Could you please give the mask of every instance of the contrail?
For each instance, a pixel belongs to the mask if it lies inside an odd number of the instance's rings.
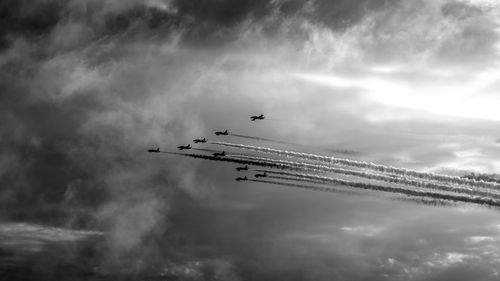
[[[486,205],[496,207],[500,207],[500,202],[492,199],[486,198],[474,197],[458,195],[452,195],[432,192],[426,191],[420,191],[395,187],[391,187],[371,184],[367,183],[352,181],[337,179],[333,178],[321,177],[318,182],[348,186],[355,188],[363,189],[368,190],[381,191],[390,193],[394,193],[417,197],[427,197],[429,198],[446,200],[458,202],[473,203],[482,205]],[[276,183],[262,180],[251,180],[266,183],[277,184],[281,184],[281,182]],[[325,191],[329,191],[329,188],[322,188],[319,190]]]
[[[192,148],[192,150],[194,150],[206,152],[212,153],[221,152],[218,150],[206,149],[200,148]]]
[[[160,153],[189,157],[193,158],[209,160],[234,163],[246,165],[251,165],[265,167],[281,169],[285,169],[290,168],[285,165],[278,164],[272,163],[268,163],[260,161],[243,159],[239,159],[227,157],[217,157],[209,155],[194,154],[186,153],[170,152],[160,151]]]
[[[451,201],[447,201],[440,199],[425,198],[417,197],[392,197],[394,198],[390,198],[390,200],[406,202],[415,203],[419,205],[424,205],[436,207],[450,207],[455,206],[459,203],[457,202]]]
[[[278,160],[269,158],[244,155],[233,155],[236,157],[260,161],[288,166],[290,170],[302,171],[300,170],[331,172],[351,176],[361,177],[368,179],[407,185],[414,187],[421,188],[458,193],[468,194],[472,196],[477,196],[492,197],[500,200],[500,194],[490,192],[481,190],[477,190],[462,186],[450,186],[436,183],[420,181],[407,178],[393,177],[386,175],[374,174],[362,171],[350,170],[328,166],[282,160]],[[287,172],[264,170],[257,170],[257,171],[273,173],[282,175],[295,176],[302,176],[306,174],[298,174]]]
[[[276,181],[263,180],[255,179],[249,179],[248,181],[271,184],[280,185],[298,188],[313,190],[326,192],[343,193],[345,193],[339,190],[329,187],[319,186],[307,185],[290,183],[286,182]],[[346,191],[344,192],[350,194],[356,194],[356,192],[352,192]]]
[[[243,138],[256,140],[260,141],[271,142],[280,144],[284,144],[299,147],[307,147],[306,145],[277,140],[265,138],[236,134],[229,134],[230,136],[234,136]],[[337,153],[349,155],[359,154],[361,154],[357,151],[342,149],[333,149],[330,151]]]
[[[452,206],[455,204],[450,201],[446,201],[441,199],[436,199],[420,197],[393,197],[388,199],[398,201],[409,202],[419,204],[435,206]],[[266,176],[269,178],[290,181],[301,181],[311,183],[318,183],[317,181],[313,181],[306,179],[295,177],[270,176],[269,176]],[[364,195],[361,193],[349,190],[333,189],[332,192],[336,192],[344,194],[355,195]],[[281,184],[291,186],[296,186],[303,187],[299,184],[292,184],[285,182],[276,182],[276,184]]]
[[[328,190],[327,191],[341,194],[358,195],[362,195],[362,194],[356,191],[352,190],[341,189],[334,187],[329,187],[327,188]],[[289,177],[273,176],[267,176],[267,178],[282,180],[289,181],[300,181],[310,183],[317,183],[315,184],[319,183],[311,180],[298,178]],[[287,184],[290,186],[303,186],[300,184],[296,184],[288,182],[281,182],[279,183]],[[319,187],[324,191],[325,187]],[[310,186],[313,187],[317,187],[319,186]]]
[[[364,168],[376,171],[404,176],[407,177],[414,177],[429,180],[443,181],[451,183],[473,186],[474,187],[480,187],[496,189],[500,189],[500,185],[492,182],[487,182],[480,180],[470,179],[453,176],[435,174],[423,172],[390,166],[382,165],[364,161],[359,161],[341,158],[304,153],[263,147],[222,142],[210,142],[213,144],[250,150],[267,153],[290,157],[296,157],[310,160],[319,161],[330,164],[336,164],[359,168]]]
[[[420,191],[396,187],[383,186],[360,182],[351,181],[319,176],[314,176],[320,183],[348,186],[361,189],[388,192],[402,194],[409,196],[424,197],[429,197],[435,199],[439,199],[460,202],[473,203],[497,207],[500,207],[500,202],[493,199],[470,196],[453,195],[438,193],[427,191]],[[289,168],[287,165],[275,163],[268,163],[255,160],[247,160],[224,157],[217,157],[204,155],[169,152],[162,152],[167,154],[183,156],[200,159],[203,159],[217,161],[228,162],[266,167],[285,169]],[[249,181],[266,182],[261,180],[251,180]]]
[[[429,182],[425,182],[404,178],[395,178],[388,176],[368,173],[364,172],[328,167],[323,167],[324,169],[335,173],[354,176],[369,179],[382,181],[390,183],[394,183],[412,186],[412,187],[425,188],[434,190],[450,192],[467,194],[473,196],[481,196],[491,198],[500,199],[500,194],[493,193],[486,191],[478,190],[474,190],[469,188],[463,187],[457,187],[445,185],[438,184]],[[255,171],[289,176],[302,177],[308,177],[312,175],[281,171],[265,170],[260,170],[258,169]],[[305,164],[308,166],[315,166],[310,164]]]
[[[294,145],[296,145],[295,144],[287,142],[281,141],[265,138],[251,136],[236,134],[230,134],[228,135],[242,138],[257,140],[260,141],[272,142],[281,144]]]

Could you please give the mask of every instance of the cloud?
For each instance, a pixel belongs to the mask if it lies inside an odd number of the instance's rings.
[[[307,144],[303,149],[309,154],[325,148],[340,147],[366,152],[366,160],[401,164],[413,169],[437,169],[441,164],[458,169],[470,164],[491,169],[490,160],[498,156],[495,131],[496,123],[424,113],[419,109],[443,109],[453,113],[472,107],[486,109],[463,112],[462,117],[497,114],[482,105],[494,104],[498,33],[490,10],[475,2],[425,1],[143,1],[135,0],[75,1],[40,0],[36,1],[5,1],[0,4],[0,119],[6,121],[0,128],[0,211],[1,220],[31,222],[71,229],[99,229],[106,232],[105,246],[98,243],[97,265],[111,272],[146,272],[149,265],[170,276],[195,279],[209,276],[225,280],[300,278],[314,280],[384,278],[383,274],[399,274],[412,263],[411,256],[428,257],[437,244],[418,252],[412,234],[393,224],[383,226],[393,234],[384,241],[375,233],[370,237],[348,237],[327,248],[313,237],[334,237],[341,225],[365,227],[377,207],[386,216],[395,213],[376,200],[328,197],[255,185],[234,186],[231,166],[200,163],[176,158],[158,157],[144,153],[150,147],[169,149],[201,136],[213,137],[213,131],[228,128],[231,132]],[[450,85],[467,86],[474,94],[464,107],[429,106],[428,102],[436,99],[448,102],[454,92],[435,95]],[[349,83],[348,87],[326,87],[320,83],[305,83],[292,75],[297,73],[325,77]],[[391,256],[401,267],[377,273],[379,252],[387,248],[394,248]],[[419,108],[400,107],[402,98],[388,90],[419,89],[408,94]],[[247,126],[247,116],[259,112],[277,120]],[[473,156],[473,162],[459,162],[457,151],[479,151],[488,157]],[[422,214],[422,208],[393,205],[397,210]],[[449,243],[458,248],[447,252],[468,254],[455,239]],[[292,232],[307,238],[299,242],[285,239]],[[452,210],[446,213],[450,218],[459,218]],[[275,193],[283,194],[278,205]],[[331,224],[336,231],[324,231]],[[479,263],[469,271],[480,270]],[[444,249],[437,254],[446,258]],[[436,225],[438,234],[444,229]]]

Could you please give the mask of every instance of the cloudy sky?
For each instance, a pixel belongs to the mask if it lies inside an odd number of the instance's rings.
[[[137,279],[153,277],[168,280],[467,280],[499,280],[500,222],[497,209],[462,204],[440,207],[390,200],[386,197],[313,192],[257,183],[235,183],[235,165],[145,153],[152,146],[171,151],[199,136],[218,141],[212,132],[227,129],[233,133],[280,140],[289,144],[264,144],[269,146],[332,155],[350,152],[346,157],[414,169],[456,175],[472,172],[492,174],[500,171],[500,4],[494,0],[153,0],[3,0],[0,6],[0,272],[18,278],[33,276],[47,280],[74,278],[127,276]],[[250,123],[248,116],[263,113],[268,119]],[[263,145],[254,141],[228,137],[222,140]],[[56,253],[49,263],[43,256]]]

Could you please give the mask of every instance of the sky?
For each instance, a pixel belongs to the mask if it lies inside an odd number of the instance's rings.
[[[163,0],[5,0],[0,3],[0,258],[0,271],[14,279],[63,280],[86,280],[90,277],[172,280],[436,280],[498,280],[500,225],[497,209],[467,204],[436,206],[396,200],[375,193],[359,195],[315,192],[253,182],[234,182],[236,165],[145,152],[151,148],[173,151],[197,137],[336,156],[449,175],[473,173],[496,174],[500,169],[500,95],[500,4],[493,0]],[[212,132],[227,129],[232,133],[281,141],[266,142],[232,136],[216,137]],[[249,115],[266,114],[266,120],[250,122]],[[52,261],[43,258],[46,254],[57,256]],[[207,144],[199,147],[221,149]]]

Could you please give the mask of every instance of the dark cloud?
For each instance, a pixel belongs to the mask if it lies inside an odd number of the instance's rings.
[[[63,14],[63,9],[65,5],[64,1],[36,1],[34,4],[33,1],[12,1],[8,0],[0,2],[0,33],[2,36],[0,39],[0,47],[3,49],[7,47],[9,37],[14,36],[26,36],[35,40],[40,36],[44,35],[57,25],[61,19]]]
[[[403,280],[409,264],[418,269],[439,249],[438,257],[446,257],[446,245],[479,256],[478,263],[464,269],[463,275],[485,272],[492,257],[479,255],[462,243],[467,230],[481,228],[472,222],[483,213],[467,218],[468,228],[452,235],[444,234],[441,222],[463,223],[460,211],[446,209],[438,219],[426,207],[392,203],[378,198],[326,195],[251,184],[234,184],[234,166],[146,154],[148,147],[172,149],[197,137],[213,138],[213,131],[226,128],[235,133],[301,143],[304,150],[321,150],[314,146],[361,150],[367,158],[392,164],[396,155],[408,156],[407,165],[421,167],[455,159],[451,148],[435,148],[447,141],[429,141],[426,136],[416,139],[412,135],[422,131],[445,138],[468,128],[471,134],[480,135],[492,127],[474,122],[457,126],[436,122],[375,123],[360,117],[360,109],[351,106],[361,99],[357,89],[331,89],[299,83],[285,75],[298,69],[329,69],[330,59],[343,56],[336,50],[347,50],[348,55],[365,52],[378,58],[391,51],[405,53],[406,29],[426,22],[418,20],[405,25],[398,24],[419,12],[420,5],[399,1],[140,1],[136,0],[78,1],[41,0],[37,1],[3,1],[0,5],[0,121],[0,220],[39,223],[33,232],[20,230],[0,244],[0,262],[9,264],[13,278],[23,277],[21,268],[30,268],[28,279],[34,276],[41,280],[100,278],[164,278],[188,280]],[[489,22],[474,7],[452,2],[431,10],[458,23],[460,32],[442,45],[442,56],[454,61],[462,55],[475,59],[479,51],[491,55],[492,37]],[[91,241],[45,241],[58,233],[71,234],[76,229],[101,230],[106,234]],[[248,116],[261,111],[270,117],[270,121],[248,125]],[[438,272],[442,278],[456,274],[455,266]],[[496,235],[488,227],[473,235]],[[38,252],[23,251],[33,245],[42,245]],[[363,21],[374,16],[373,30]],[[29,233],[27,240],[16,240],[19,233]],[[434,276],[436,269],[426,269],[426,276]],[[421,74],[423,83],[433,75]],[[493,221],[489,213],[483,224]],[[419,244],[422,237],[430,244]]]
[[[347,0],[329,1],[322,1],[321,0],[313,2],[315,11],[311,16],[315,19],[333,28],[345,28],[353,26],[360,21],[367,15],[374,12],[384,10],[390,10],[401,1],[397,0],[374,0],[351,1]]]
[[[174,5],[180,14],[187,17],[192,17],[197,24],[207,22],[213,24],[224,26],[231,26],[245,19],[250,18],[257,20],[270,13],[270,1],[266,0],[259,0],[255,1],[247,0],[236,1],[224,0],[217,0],[213,1],[209,0],[196,0],[194,1],[175,1]]]

